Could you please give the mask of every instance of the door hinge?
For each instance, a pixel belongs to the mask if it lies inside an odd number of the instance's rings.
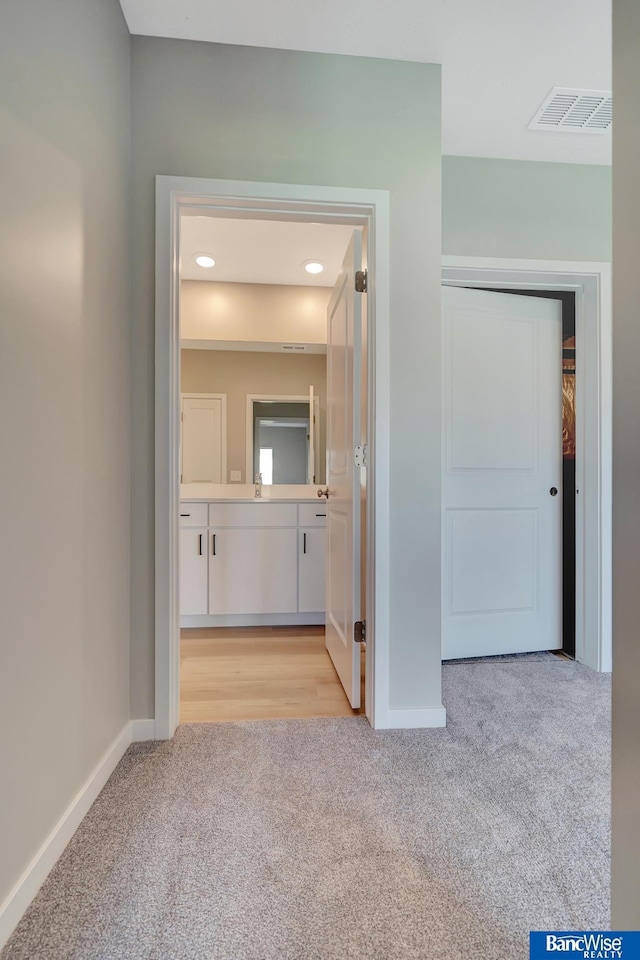
[[[361,643],[366,641],[366,621],[362,620],[360,621],[356,621],[354,625],[354,642]]]
[[[355,447],[354,458],[356,468],[357,467],[367,467],[367,453],[368,453],[366,444],[362,444]]]
[[[365,293],[367,292],[368,282],[368,272],[365,268],[365,270],[356,271],[355,276],[355,288],[356,292]]]

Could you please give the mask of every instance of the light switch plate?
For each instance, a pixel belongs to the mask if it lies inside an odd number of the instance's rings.
[[[230,482],[241,482],[242,478],[242,474],[241,471],[236,471],[232,470],[230,473]]]

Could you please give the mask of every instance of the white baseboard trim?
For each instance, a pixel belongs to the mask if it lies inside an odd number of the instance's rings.
[[[381,722],[376,722],[376,729],[410,729],[441,728],[446,726],[446,709],[442,706],[439,707],[406,709],[389,709]]]
[[[155,719],[139,719],[131,721],[131,743],[148,741],[156,739],[155,730]]]
[[[324,611],[312,613],[264,614],[197,615],[181,616],[180,621],[181,628],[236,627],[277,626],[296,626],[319,625],[325,624],[326,618]]]
[[[132,723],[129,721],[104,754],[85,783],[78,792],[0,907],[0,951],[7,941],[90,808],[131,743],[132,737]],[[142,721],[149,724],[154,721]]]

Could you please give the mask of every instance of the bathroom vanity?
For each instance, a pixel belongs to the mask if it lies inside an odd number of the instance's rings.
[[[184,485],[180,507],[180,614],[182,627],[285,625],[324,623],[325,613],[325,550],[326,500],[318,498],[314,487],[303,497],[286,496],[288,490],[279,488],[277,493],[250,497],[253,488],[248,488],[245,496],[203,497],[196,488],[206,485]]]

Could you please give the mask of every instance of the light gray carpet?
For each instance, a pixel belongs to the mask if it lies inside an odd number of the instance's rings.
[[[373,732],[362,719],[257,722],[182,726],[172,743],[136,745],[129,750],[1,956],[1,960],[348,960],[524,960],[528,955],[528,930],[600,928],[608,926],[609,679],[571,662],[550,658],[454,664],[445,667],[446,731]]]

